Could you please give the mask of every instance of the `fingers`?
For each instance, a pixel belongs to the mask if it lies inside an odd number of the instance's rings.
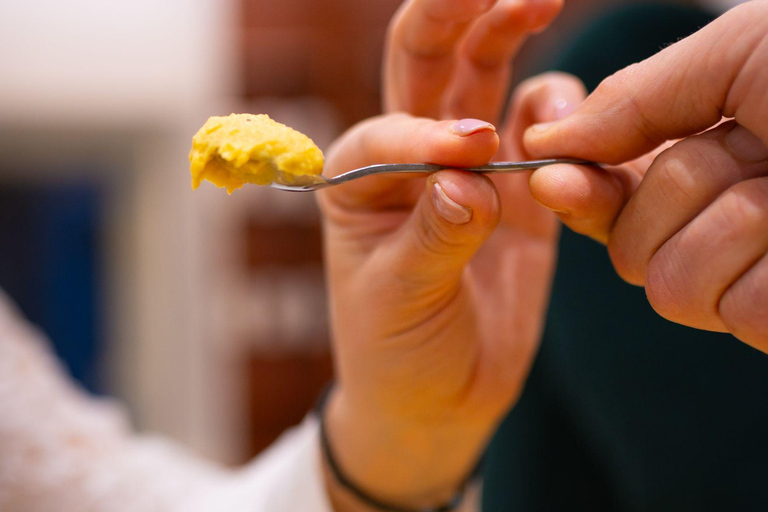
[[[532,127],[526,134],[525,145],[533,156],[568,156],[614,164],[625,162],[644,154],[664,141],[692,135],[713,126],[724,116],[731,117],[764,141],[768,141],[768,103],[765,99],[765,91],[768,86],[768,38],[768,2],[749,2],[734,9],[695,34],[669,47],[650,59],[621,71],[604,81],[579,109],[566,119],[553,125]]]
[[[499,0],[490,12],[476,21],[463,45],[462,56],[478,67],[491,68],[506,66],[529,34],[542,30],[551,23],[563,7],[563,0]]]
[[[742,181],[765,175],[768,171],[766,162],[739,158],[728,143],[741,137],[754,137],[734,123],[727,123],[701,135],[686,139],[664,152],[655,160],[636,192],[629,201],[616,222],[608,248],[615,267],[624,280],[637,285],[644,284],[646,270],[651,259],[660,247],[694,219],[725,191]]]
[[[738,338],[763,352],[768,353],[768,313],[765,308],[768,303],[768,255],[764,255],[755,265],[741,276],[723,295],[719,304],[720,315],[726,328]]]
[[[562,0],[500,0],[490,11],[475,22],[460,47],[452,84],[446,94],[445,115],[449,117],[475,117],[497,122],[506,98],[511,72],[513,58],[530,34],[541,30],[551,23],[563,6]]]
[[[719,314],[718,305],[726,290],[768,252],[768,178],[763,177],[742,182],[732,187],[688,225],[663,245],[650,260],[646,274],[646,290],[650,303],[659,314],[673,321],[701,329],[724,331],[728,329]],[[764,315],[768,308],[768,303],[762,302],[751,306],[761,309]]]
[[[752,134],[734,123],[727,123],[705,133],[680,142],[657,157],[638,189],[618,216],[607,245],[616,271],[628,282],[645,285],[650,303],[661,315],[676,322],[703,329],[724,331],[727,327],[718,310],[718,305],[725,292],[768,252],[768,148]],[[760,306],[766,311],[768,302]]]
[[[460,167],[472,167],[486,164],[498,149],[498,137],[493,126],[486,122],[470,119],[455,121],[434,121],[402,114],[394,114],[374,118],[358,125],[345,134],[329,151],[326,166],[326,175],[334,176],[353,169],[373,164],[423,162]],[[413,190],[408,187],[414,175],[383,175],[361,179],[323,191],[321,197],[321,206],[331,202],[346,209],[358,209],[371,210],[412,206],[422,190]]]
[[[630,198],[634,193],[657,154],[654,152],[621,166],[605,166],[601,167],[564,165],[549,166],[536,170],[531,176],[529,183],[532,196],[540,204],[556,212],[561,221],[574,231],[587,236],[606,245],[615,222]]]
[[[488,178],[480,174],[458,171],[442,171],[431,176],[427,181],[426,188],[411,216],[394,235],[390,242],[381,246],[372,263],[395,276],[395,281],[403,284],[406,289],[419,294],[417,300],[430,300],[430,297],[451,298],[459,285],[464,268],[486,239],[490,236],[498,222],[500,213],[500,202],[494,186]]]
[[[564,0],[410,0],[400,11],[393,22],[389,33],[385,63],[385,79],[384,102],[386,111],[405,111],[416,115],[435,118],[456,117],[473,117],[494,121],[498,118],[506,96],[512,58],[529,34],[542,29],[551,22],[561,9]]]
[[[385,59],[385,75],[386,79],[384,101],[386,111],[405,111],[414,115],[437,118],[439,113],[442,92],[449,82],[452,72],[455,52],[457,44],[473,20],[492,8],[497,0],[410,0],[398,12],[390,28]]]
[[[551,120],[564,116],[584,100],[586,91],[582,83],[575,77],[561,73],[549,73],[526,80],[517,87],[509,109],[498,158],[502,160],[523,160],[528,156],[521,147],[522,137],[525,129],[533,123]],[[539,207],[530,197],[527,175],[511,176],[503,175],[494,178],[503,204],[502,225],[522,228],[534,235],[546,235],[552,232],[555,222],[551,213]]]
[[[525,151],[522,145],[523,137],[526,129],[536,123],[555,121],[564,118],[576,109],[584,100],[587,94],[584,85],[577,77],[564,73],[550,72],[523,81],[515,90],[506,119],[505,125],[503,129],[502,152],[501,159],[523,159],[529,156]]]
[[[614,223],[638,183],[640,178],[632,179],[638,175],[632,172],[583,166],[561,165],[553,165],[535,171],[530,177],[529,184],[533,198],[547,208],[556,212],[563,223],[576,232],[590,237],[601,243],[606,244]]]

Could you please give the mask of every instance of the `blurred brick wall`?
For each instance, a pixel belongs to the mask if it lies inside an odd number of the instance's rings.
[[[285,97],[307,95],[322,97],[333,104],[347,125],[379,112],[381,52],[388,22],[401,2],[396,0],[242,0],[242,15],[240,19],[242,32],[242,67],[245,95],[250,98],[264,95]]]
[[[267,448],[286,428],[299,423],[314,403],[319,393],[332,378],[333,371],[329,337],[324,318],[310,318],[316,315],[327,315],[325,307],[308,309],[304,300],[292,307],[280,302],[296,302],[300,297],[324,300],[323,282],[321,229],[318,222],[302,224],[285,222],[278,216],[270,223],[249,218],[244,229],[246,266],[251,277],[262,280],[253,283],[263,294],[269,294],[276,307],[273,312],[273,321],[282,324],[252,334],[253,338],[268,335],[271,349],[261,349],[254,343],[247,364],[251,434],[248,444],[250,450],[245,459]],[[264,277],[274,278],[265,282]],[[296,279],[297,274],[305,279]]]

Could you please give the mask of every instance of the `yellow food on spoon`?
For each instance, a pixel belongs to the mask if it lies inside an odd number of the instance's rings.
[[[203,180],[207,180],[231,193],[245,184],[270,185],[278,175],[284,181],[298,176],[321,175],[324,161],[322,152],[309,137],[273,120],[266,115],[232,114],[228,116],[211,117],[194,136],[190,157],[193,189],[197,189]]]

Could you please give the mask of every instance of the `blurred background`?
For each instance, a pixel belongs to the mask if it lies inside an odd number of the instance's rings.
[[[332,373],[322,268],[321,236],[314,197],[248,186],[230,196],[208,184],[192,193],[187,160],[192,135],[208,116],[241,112],[264,113],[311,136],[323,149],[348,126],[379,111],[380,58],[387,24],[401,0],[141,0],[104,2],[97,0],[5,0],[0,8],[0,287],[18,302],[24,313],[47,333],[73,377],[93,393],[118,397],[128,405],[139,429],[168,435],[221,462],[234,464],[247,460],[274,440],[283,429],[300,421]],[[516,81],[538,71],[596,9],[629,1],[570,0],[554,28],[528,43],[516,65]]]

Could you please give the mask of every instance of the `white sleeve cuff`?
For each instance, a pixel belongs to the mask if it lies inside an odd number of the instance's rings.
[[[225,488],[220,488],[210,493],[202,510],[206,511],[249,512],[333,512],[324,481],[319,436],[319,422],[314,416],[308,416],[302,424],[286,432],[273,445],[250,464],[237,472],[235,476],[225,484]]]

